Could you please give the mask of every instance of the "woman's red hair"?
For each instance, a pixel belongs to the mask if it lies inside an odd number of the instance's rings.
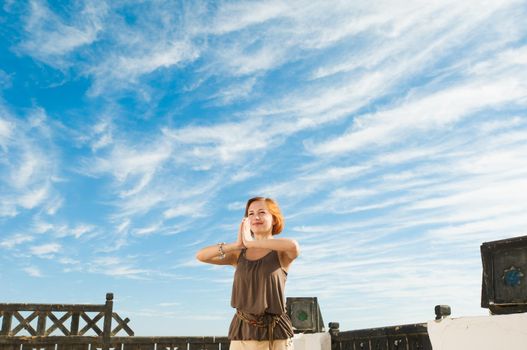
[[[273,221],[272,234],[275,235],[281,233],[283,229],[285,222],[283,215],[276,201],[270,198],[260,197],[255,197],[250,199],[249,199],[246,205],[245,213],[245,217],[247,217],[249,208],[251,204],[256,201],[265,201],[267,208],[269,212],[273,217]]]

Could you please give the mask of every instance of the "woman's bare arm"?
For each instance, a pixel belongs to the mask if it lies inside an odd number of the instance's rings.
[[[236,265],[237,260],[240,252],[242,248],[238,243],[227,243],[222,246],[225,257],[221,258],[219,247],[218,245],[209,246],[202,249],[197,252],[196,257],[201,262],[219,265]]]
[[[289,259],[289,263],[298,257],[300,253],[300,248],[297,241],[285,238],[274,238],[276,239],[271,239],[248,241],[244,241],[245,248],[258,248],[275,250],[284,254],[281,254]]]

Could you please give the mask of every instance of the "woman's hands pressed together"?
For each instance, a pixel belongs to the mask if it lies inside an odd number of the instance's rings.
[[[248,242],[254,241],[254,239],[253,235],[251,231],[250,223],[250,219],[247,217],[243,217],[242,222],[240,227],[242,242],[243,246],[248,248],[246,244]]]
[[[232,243],[219,243],[216,245],[206,247],[197,252],[196,257],[199,261],[219,265],[236,265],[239,255],[242,249],[246,248],[243,237],[243,233],[246,226],[246,217],[240,224],[236,241]]]

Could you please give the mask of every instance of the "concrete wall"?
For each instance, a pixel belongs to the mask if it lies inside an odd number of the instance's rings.
[[[295,334],[293,338],[293,342],[294,350],[331,350],[331,338],[329,333],[315,333],[311,334]]]
[[[527,350],[527,313],[519,314],[472,317],[448,318],[438,321],[428,321],[428,333],[434,350]]]

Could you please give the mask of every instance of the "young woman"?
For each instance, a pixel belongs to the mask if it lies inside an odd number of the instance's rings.
[[[249,200],[246,205],[245,214],[238,231],[237,240],[232,243],[221,243],[201,249],[195,257],[202,262],[221,265],[231,265],[235,267],[235,271],[232,291],[231,306],[237,310],[230,325],[228,336],[231,341],[230,350],[288,350],[292,348],[293,331],[291,321],[286,313],[286,308],[284,291],[288,270],[291,264],[299,255],[299,247],[296,241],[289,239],[273,237],[282,231],[284,224],[284,218],[276,202],[270,198],[256,197]]]

